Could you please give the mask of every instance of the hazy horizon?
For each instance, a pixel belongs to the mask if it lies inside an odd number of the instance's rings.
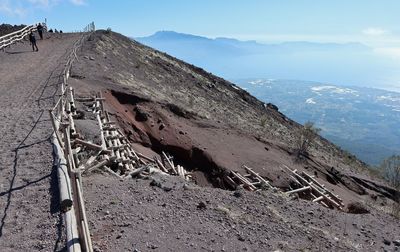
[[[400,66],[397,61],[390,56],[373,48],[358,42],[339,43],[331,42],[287,41],[280,43],[261,43],[254,41],[245,41],[220,36],[213,38],[173,31],[159,31],[147,37],[135,37],[138,41],[165,52],[227,79],[266,78],[299,80],[321,82],[344,86],[352,86],[376,88],[400,92],[400,83],[396,77],[400,70]]]
[[[297,53],[294,58],[283,55],[279,59],[282,64],[266,64],[264,69],[243,69],[243,75],[231,75],[221,71],[215,71],[226,78],[256,78],[260,77],[310,80],[332,82],[339,85],[353,85],[374,87],[400,91],[400,17],[398,13],[400,2],[395,0],[378,1],[370,0],[356,0],[352,1],[338,0],[319,1],[305,0],[272,1],[266,0],[223,0],[217,1],[211,0],[197,1],[169,0],[171,1],[155,0],[109,1],[78,0],[0,0],[0,23],[21,24],[30,24],[47,19],[49,28],[56,28],[65,32],[78,30],[94,20],[97,29],[110,29],[130,37],[144,37],[161,30],[169,30],[211,38],[222,37],[233,38],[244,41],[256,41],[263,44],[273,44],[285,42],[302,41],[317,43],[347,43],[352,42],[361,43],[371,48],[372,52],[368,55],[362,55],[358,58],[353,54],[348,62],[342,54],[340,59],[333,54],[325,55],[320,53],[313,55]],[[231,62],[239,66],[252,66],[257,68],[257,64],[247,64],[250,59],[236,58]],[[284,64],[290,65],[292,61],[309,66],[306,70],[289,67],[285,69]],[[334,76],[336,70],[342,78],[324,78],[330,70]],[[263,62],[268,55],[261,55],[250,60]],[[314,65],[313,56],[315,60],[315,65],[321,69],[311,76]]]

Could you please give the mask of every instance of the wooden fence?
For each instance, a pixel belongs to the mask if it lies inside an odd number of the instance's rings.
[[[68,81],[73,63],[77,58],[77,51],[83,44],[85,40],[94,30],[94,22],[85,27],[84,32],[80,39],[75,42],[71,51],[67,58],[67,62],[63,71],[63,81],[60,88],[60,97],[53,108],[48,111],[51,119],[54,130],[52,137],[53,146],[57,168],[57,173],[60,191],[60,208],[64,215],[67,237],[67,241],[66,246],[68,251],[74,252],[83,251],[93,251],[89,228],[86,216],[85,207],[83,197],[81,174],[75,166],[74,159],[70,143],[71,134],[74,134],[74,125],[72,117],[73,113],[71,109],[71,101],[73,102],[73,94],[72,89],[68,87]]]
[[[37,30],[36,25],[30,25],[28,26],[27,26],[22,29],[0,37],[0,50],[10,46],[13,44],[18,42],[22,40],[27,36],[28,36],[30,32],[35,31]]]

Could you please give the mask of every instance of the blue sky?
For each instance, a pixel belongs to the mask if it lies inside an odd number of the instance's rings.
[[[88,0],[0,0],[0,23],[31,23],[47,18],[50,27],[54,27],[66,31],[70,31],[78,29],[91,21],[95,21],[98,28],[105,28],[110,27],[115,31],[134,37],[149,35],[159,30],[170,30],[212,37],[222,36],[248,40],[256,40],[260,42],[276,42],[297,40],[327,42],[344,42],[355,41],[378,47],[397,47],[400,43],[400,1],[396,0],[287,0],[188,0],[128,0],[124,1]]]

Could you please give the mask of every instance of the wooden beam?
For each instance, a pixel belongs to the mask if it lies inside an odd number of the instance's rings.
[[[289,194],[302,192],[310,190],[311,188],[310,186],[307,186],[300,188],[290,191],[286,192],[286,194]]]
[[[134,177],[138,175],[142,172],[146,170],[148,168],[146,167],[140,167],[142,168],[138,168],[128,173],[125,177],[125,178]]]
[[[321,196],[316,198],[312,201],[314,202],[318,202],[324,199],[324,198],[325,197]]]
[[[85,168],[84,171],[85,172],[91,172],[91,171],[102,167],[109,164],[111,161],[112,160],[108,160],[106,159],[90,167]]]
[[[94,150],[101,151],[103,150],[103,147],[99,145],[89,142],[83,140],[78,138],[77,138],[73,141],[75,144],[79,144],[87,147]]]
[[[67,251],[71,251],[76,252],[81,251],[79,240],[79,235],[76,218],[75,211],[73,204],[73,199],[71,183],[68,170],[66,161],[61,147],[58,141],[55,133],[53,133],[51,140],[53,144],[53,149],[56,157],[57,163],[57,176],[59,185],[60,197],[60,209],[64,214],[65,224],[67,232],[66,243],[67,241]],[[60,127],[58,122],[55,123],[56,128]]]
[[[236,189],[237,185],[238,187],[237,183],[232,180],[232,178],[231,178],[227,175],[223,177],[225,178],[224,179],[228,184],[229,185],[234,189]]]
[[[164,158],[167,162],[171,168],[174,174],[177,174],[177,172],[175,168],[173,163],[171,161],[167,156],[165,152],[163,151],[162,150],[162,154]]]
[[[113,175],[118,178],[123,178],[123,177],[116,173],[106,166],[104,166],[101,168]]]
[[[90,234],[89,227],[86,215],[85,205],[83,197],[83,193],[81,188],[80,185],[80,181],[77,181],[77,188],[79,203],[81,211],[83,231],[84,235],[84,241],[86,245],[86,251],[89,252],[93,252],[92,243]]]
[[[255,172],[250,168],[244,165],[245,170],[257,178],[269,187],[272,188],[272,187],[269,182],[262,177],[257,173]]]
[[[154,160],[156,164],[157,164],[161,171],[162,170],[164,172],[168,173],[168,171],[157,157],[154,157]]]
[[[237,172],[231,171],[231,175],[232,174],[237,178],[246,186],[247,186],[248,190],[253,191],[257,189],[256,187],[252,185],[250,181],[249,181],[239,173]]]
[[[72,195],[71,184],[66,161],[63,154],[62,150],[59,146],[55,136],[54,133],[52,138],[53,146],[53,151],[55,155],[55,164],[57,167],[57,175],[60,192],[60,208],[61,212],[67,212],[72,207],[73,203],[73,199]]]
[[[102,123],[100,118],[100,114],[98,113],[97,112],[96,117],[100,130],[100,136],[102,144],[101,145],[102,149],[105,150],[107,148],[106,145],[104,134],[104,132],[102,131],[104,131]]]
[[[136,152],[137,156],[138,156],[147,160],[153,162],[154,160],[147,156],[144,156],[146,155],[139,153],[141,152]]]
[[[58,142],[58,143],[63,150],[64,148],[64,144],[60,135],[59,128],[59,123],[57,122],[56,121],[53,113],[52,110],[49,110],[49,113],[50,117],[53,127],[54,133]]]

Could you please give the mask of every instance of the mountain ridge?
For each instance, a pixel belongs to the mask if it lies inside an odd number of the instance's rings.
[[[303,40],[296,41],[292,41],[277,43],[261,43],[254,40],[240,40],[235,38],[225,37],[221,37],[211,38],[204,36],[199,35],[195,35],[187,33],[178,32],[170,30],[164,31],[158,31],[148,36],[136,37],[132,38],[139,41],[143,41],[155,39],[182,39],[180,40],[188,39],[206,41],[217,41],[234,43],[247,44],[253,44],[261,46],[274,46],[283,45],[288,46],[292,45],[303,46],[307,45],[308,46],[320,46],[325,47],[332,46],[336,47],[347,46],[362,48],[366,50],[371,50],[371,48],[359,42],[334,43],[330,42],[319,42],[301,41]]]
[[[136,38],[139,42],[167,53],[185,61],[203,68],[210,72],[227,79],[257,78],[270,77],[277,79],[293,79],[335,83],[348,85],[372,87],[377,86],[388,88],[398,81],[395,77],[399,68],[396,62],[373,48],[358,42],[340,43],[323,43],[298,41],[266,44],[251,41],[244,41],[228,38],[210,38],[169,31],[156,33],[161,36],[157,38],[151,36]],[[168,34],[168,39],[162,39],[162,34]]]

